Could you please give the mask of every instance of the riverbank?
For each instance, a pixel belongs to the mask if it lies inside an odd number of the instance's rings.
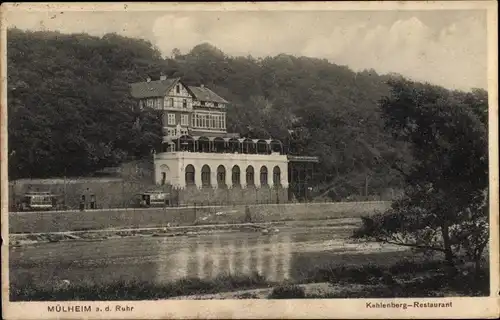
[[[213,224],[186,226],[172,225],[168,223],[166,227],[110,229],[96,230],[37,233],[10,234],[9,246],[16,247],[46,243],[50,243],[68,241],[95,241],[119,238],[132,237],[193,237],[215,233],[234,232],[259,232],[263,234],[270,234],[279,233],[283,228],[304,227],[308,227],[321,228],[322,227],[346,229],[354,228],[360,225],[360,220],[357,218],[341,218],[337,219],[296,221],[281,221],[257,223]]]
[[[324,298],[405,297],[484,295],[488,288],[487,275],[471,280],[471,273],[465,269],[463,273],[450,275],[441,261],[429,260],[405,248],[386,246],[376,243],[364,243],[349,237],[360,222],[357,218],[298,221],[282,221],[269,223],[184,226],[173,226],[158,228],[102,230],[10,235],[10,262],[11,298],[16,301],[99,300],[184,299],[236,299],[277,297],[273,290],[282,286],[299,286],[305,293],[298,298]],[[177,272],[183,272],[179,278]]]
[[[434,297],[489,296],[489,286],[488,271],[484,269],[480,276],[473,276],[465,266],[461,266],[457,272],[451,274],[441,260],[426,260],[421,257],[404,259],[396,262],[387,263],[387,257],[382,257],[386,262],[379,265],[370,264],[350,265],[332,265],[326,269],[318,269],[314,276],[297,283],[290,282],[274,283],[257,274],[249,276],[220,276],[214,279],[206,280],[190,278],[160,285],[146,282],[133,282],[120,281],[104,285],[74,285],[69,282],[59,281],[51,286],[37,287],[29,283],[11,286],[10,295],[11,301],[70,301],[75,300],[84,301],[123,300],[194,299],[242,299],[339,298],[378,298],[411,297],[415,298]]]
[[[346,218],[358,218],[362,216],[385,210],[390,207],[390,202],[373,201],[369,202],[308,203],[288,204],[273,204],[242,206],[241,205],[227,206],[149,208],[143,209],[120,209],[76,211],[26,212],[9,212],[9,233],[48,233],[72,231],[98,230],[124,228],[160,228],[168,225],[177,226],[186,226],[212,224],[230,224],[245,223],[248,214],[254,223],[290,221],[320,220]]]

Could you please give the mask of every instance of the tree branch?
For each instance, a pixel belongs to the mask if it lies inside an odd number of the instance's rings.
[[[394,163],[390,164],[390,167],[395,170],[402,174],[405,178],[408,178],[409,176],[405,171]]]
[[[408,243],[402,243],[388,240],[379,238],[374,239],[379,242],[383,242],[383,243],[396,245],[400,246],[411,247],[421,249],[431,250],[436,251],[444,252],[446,251],[442,248],[438,247],[434,247],[430,246],[420,245]]]

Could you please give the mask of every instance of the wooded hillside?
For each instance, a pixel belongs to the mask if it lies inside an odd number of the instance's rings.
[[[181,77],[189,85],[206,85],[230,102],[228,109],[228,131],[252,137],[273,138],[289,141],[291,129],[300,154],[320,156],[321,183],[318,192],[339,199],[352,194],[363,194],[368,181],[369,193],[377,193],[388,187],[399,187],[403,180],[393,164],[400,160],[404,163],[411,163],[411,157],[405,142],[396,141],[384,127],[379,101],[391,91],[386,81],[399,76],[379,75],[371,70],[356,73],[344,66],[339,66],[324,60],[283,54],[262,59],[247,57],[231,57],[209,44],[200,44],[184,55],[177,51],[174,58],[163,59],[159,51],[147,41],[127,38],[113,34],[97,37],[84,34],[67,35],[51,32],[26,32],[18,30],[8,30],[8,45],[9,178],[30,177],[49,177],[67,175],[87,175],[98,169],[149,154],[151,150],[161,139],[161,126],[155,112],[137,110],[129,92],[128,83],[144,80],[147,74],[156,79],[162,72],[171,77]]]

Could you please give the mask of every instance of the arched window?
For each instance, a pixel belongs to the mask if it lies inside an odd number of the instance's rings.
[[[217,169],[217,184],[219,188],[225,188],[226,186],[226,170],[224,166],[223,165],[219,165]]]
[[[246,154],[255,154],[256,152],[256,146],[255,142],[251,139],[247,138],[246,140],[245,138],[242,144],[243,148],[243,153]]]
[[[277,187],[281,186],[281,171],[279,167],[280,166],[275,166],[273,170],[273,184],[276,188]]]
[[[258,154],[268,154],[269,148],[269,146],[265,140],[258,140],[256,146],[256,150]]]
[[[202,168],[201,172],[202,184],[203,187],[211,187],[211,171],[209,166],[208,165],[204,165]]]
[[[178,146],[177,149],[181,151],[186,151],[193,152],[195,151],[194,146],[194,140],[191,136],[183,135],[177,141]]]
[[[231,154],[232,153],[236,153],[241,151],[240,148],[240,144],[239,140],[235,138],[231,138],[228,142],[228,148]]]
[[[213,148],[215,152],[220,153],[224,153],[226,148],[226,143],[223,138],[217,137],[216,137],[213,142]]]
[[[266,166],[262,166],[260,170],[260,180],[261,186],[267,186],[268,184],[268,171]]]
[[[185,169],[185,176],[186,186],[191,186],[195,185],[195,169],[193,165],[187,165]]]
[[[210,141],[208,137],[200,137],[198,140],[198,152],[206,152],[206,153],[210,152],[210,145],[211,145]]]
[[[233,187],[238,187],[241,185],[240,178],[240,170],[239,166],[235,165],[232,169],[232,183]]]
[[[283,150],[283,146],[281,142],[277,140],[272,140],[270,143],[270,148],[271,152],[274,152],[282,154]]]
[[[255,185],[254,178],[254,169],[252,166],[248,166],[246,170],[246,181],[247,187],[251,187]]]
[[[167,182],[167,178],[169,174],[169,167],[166,165],[161,165],[160,168],[161,175],[161,179],[160,183],[162,186],[166,184]]]

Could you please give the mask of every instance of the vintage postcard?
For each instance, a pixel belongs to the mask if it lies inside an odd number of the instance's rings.
[[[1,5],[1,96],[2,314],[5,319],[73,319],[358,318],[495,318],[499,317],[498,96],[497,4],[493,1],[397,2],[344,2],[94,3],[13,3]]]

